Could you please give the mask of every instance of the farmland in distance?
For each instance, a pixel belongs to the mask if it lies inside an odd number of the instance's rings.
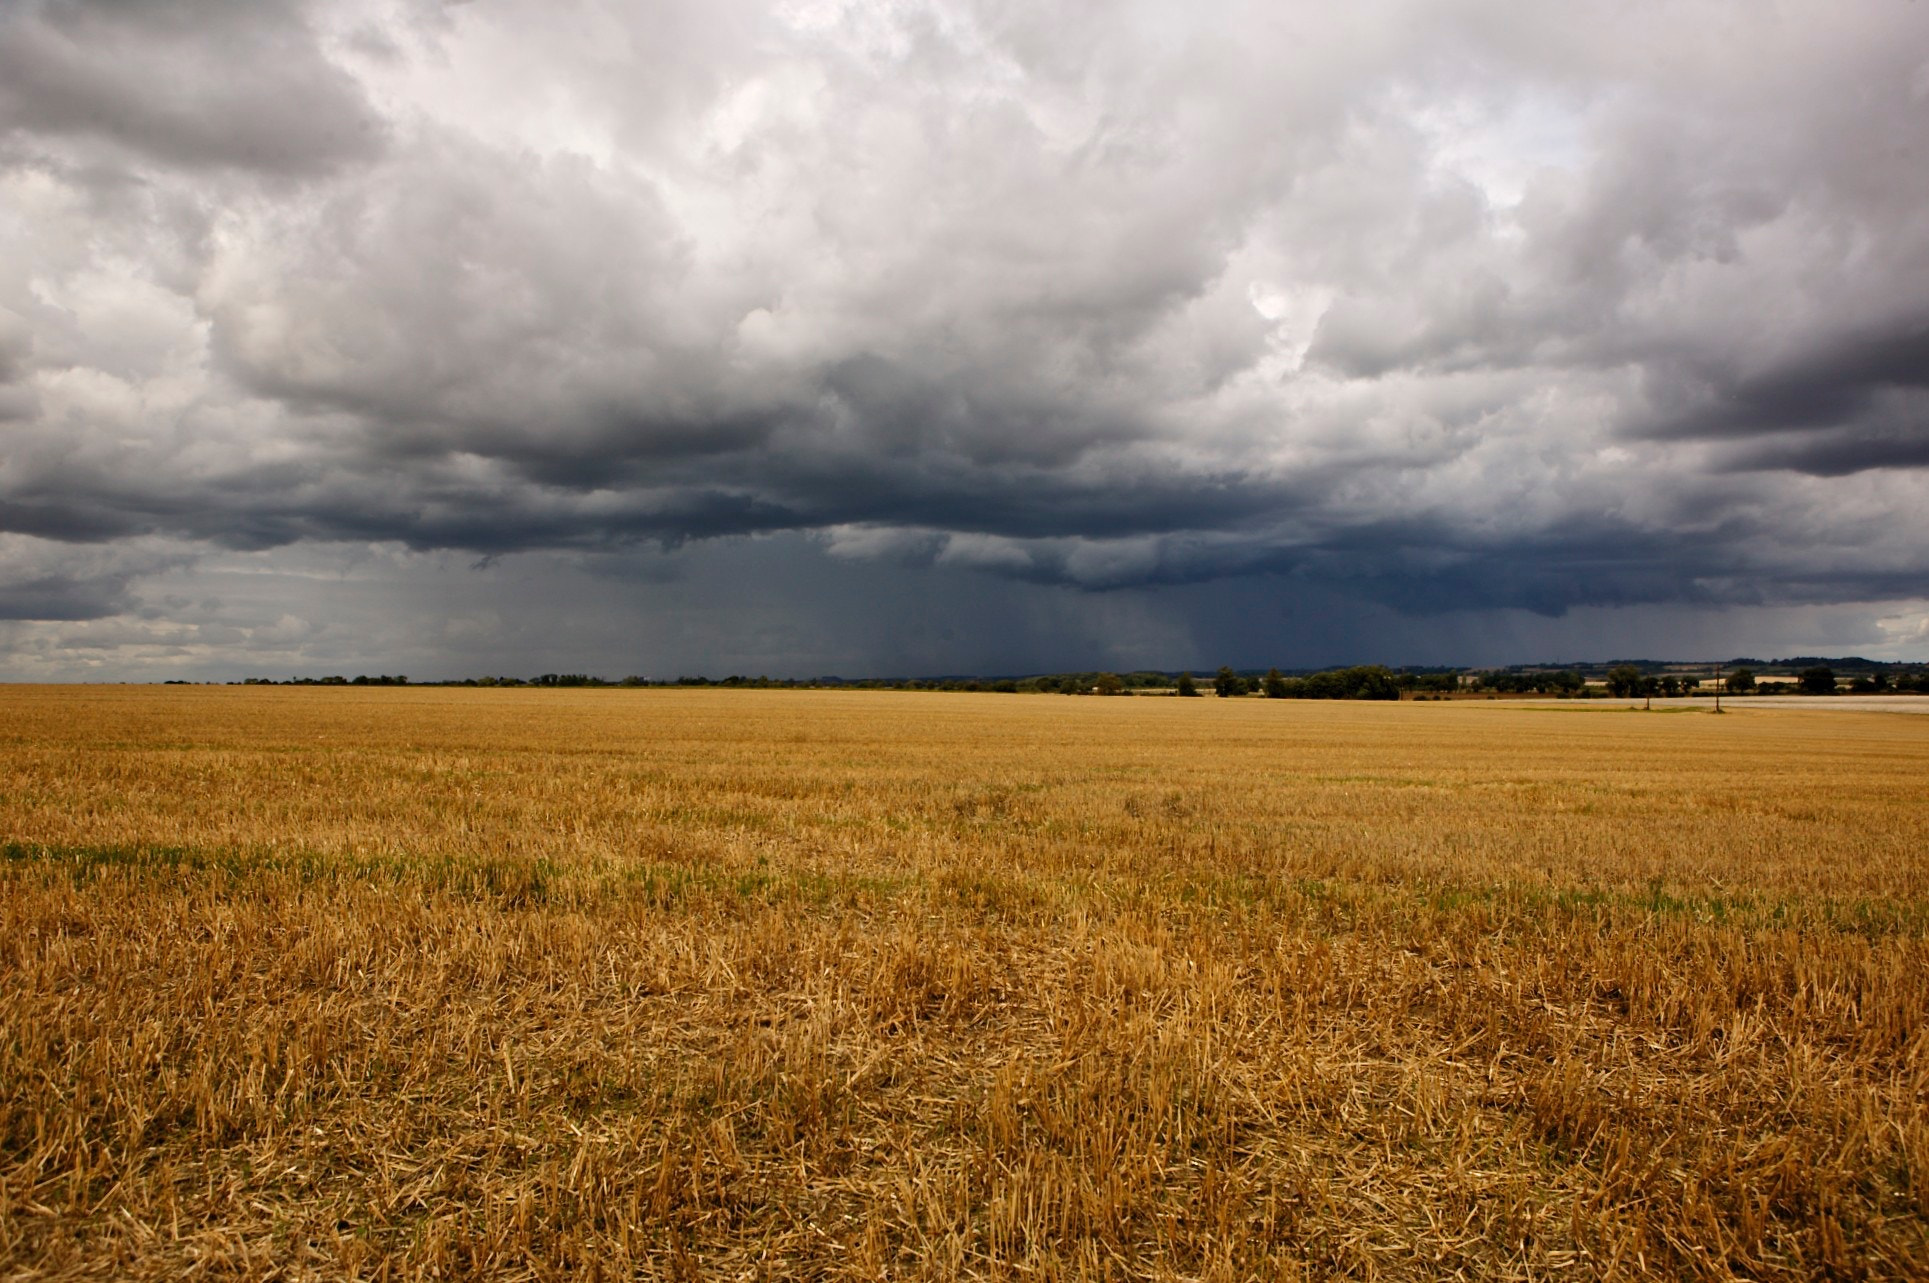
[[[0,1277],[742,1278],[1929,1277],[1929,718],[1861,711],[1636,711],[1602,707],[757,691],[0,687]]]

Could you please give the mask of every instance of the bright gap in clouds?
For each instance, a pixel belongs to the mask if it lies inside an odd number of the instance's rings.
[[[1582,110],[1553,93],[1527,91],[1498,104],[1476,95],[1443,102],[1413,104],[1413,121],[1430,146],[1433,180],[1457,179],[1474,185],[1494,211],[1506,211],[1519,204],[1541,171],[1553,171],[1565,177],[1580,172],[1586,161],[1586,117]]]

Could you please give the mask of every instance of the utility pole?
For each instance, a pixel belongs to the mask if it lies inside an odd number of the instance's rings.
[[[1721,700],[1723,673],[1723,666],[1717,662],[1715,666],[1714,684],[1715,688],[1715,707],[1714,712],[1718,714],[1722,713]]]

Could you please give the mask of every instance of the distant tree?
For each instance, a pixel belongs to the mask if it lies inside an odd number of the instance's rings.
[[[1660,677],[1657,688],[1659,693],[1668,697],[1673,697],[1681,694],[1682,687],[1681,680],[1672,674]]]
[[[1241,696],[1247,694],[1247,682],[1227,666],[1222,666],[1215,677],[1214,684],[1216,694],[1221,698]]]
[[[1820,695],[1835,694],[1836,682],[1834,671],[1826,666],[1814,666],[1802,670],[1798,675],[1798,682],[1803,694]]]
[[[1190,672],[1180,673],[1176,685],[1176,694],[1181,697],[1198,697],[1200,693]]]
[[[1743,694],[1752,692],[1757,688],[1756,676],[1753,670],[1748,668],[1738,668],[1724,678],[1723,685],[1730,694]]]
[[[1277,699],[1284,698],[1288,695],[1289,690],[1286,680],[1275,666],[1269,669],[1262,680],[1263,693],[1268,698]]]
[[[1612,667],[1606,675],[1606,687],[1609,695],[1617,698],[1634,697],[1642,693],[1644,684],[1644,676],[1636,666],[1623,664]]]
[[[1095,693],[1104,696],[1119,696],[1125,693],[1124,685],[1121,679],[1114,673],[1107,672],[1099,674],[1094,685]]]
[[[1303,678],[1283,679],[1286,697],[1313,699],[1395,700],[1400,699],[1401,687],[1395,675],[1381,665],[1370,665],[1322,671]]]
[[[1347,698],[1365,700],[1398,700],[1400,694],[1398,686],[1391,672],[1381,665],[1365,665],[1343,670],[1348,680]]]

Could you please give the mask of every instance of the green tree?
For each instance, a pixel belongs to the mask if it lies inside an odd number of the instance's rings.
[[[1381,665],[1355,666],[1345,671],[1349,682],[1347,698],[1363,700],[1398,700],[1400,695],[1397,683],[1392,673]]]
[[[1247,694],[1247,685],[1244,679],[1240,677],[1228,666],[1222,666],[1215,677],[1214,684],[1216,694],[1221,698],[1241,696]]]
[[[1753,670],[1748,668],[1739,668],[1725,677],[1722,683],[1729,694],[1744,694],[1753,692],[1757,687],[1756,676]]]
[[[1814,666],[1802,670],[1798,675],[1798,682],[1803,694],[1820,695],[1834,694],[1836,689],[1836,679],[1832,669],[1826,666]]]
[[[1637,696],[1642,693],[1644,682],[1643,673],[1633,665],[1624,664],[1615,666],[1609,670],[1606,676],[1606,685],[1609,695],[1618,698]]]
[[[1397,677],[1382,665],[1368,665],[1322,671],[1303,678],[1282,679],[1284,697],[1293,698],[1343,700],[1399,700],[1401,688]]]
[[[1288,694],[1289,689],[1285,678],[1275,666],[1268,671],[1262,680],[1264,695],[1268,698],[1276,699],[1285,698]]]
[[[1176,694],[1181,697],[1199,697],[1200,693],[1190,672],[1180,673],[1176,686]]]
[[[1123,682],[1116,674],[1106,672],[1099,675],[1094,685],[1095,693],[1104,696],[1119,696],[1125,693]]]

